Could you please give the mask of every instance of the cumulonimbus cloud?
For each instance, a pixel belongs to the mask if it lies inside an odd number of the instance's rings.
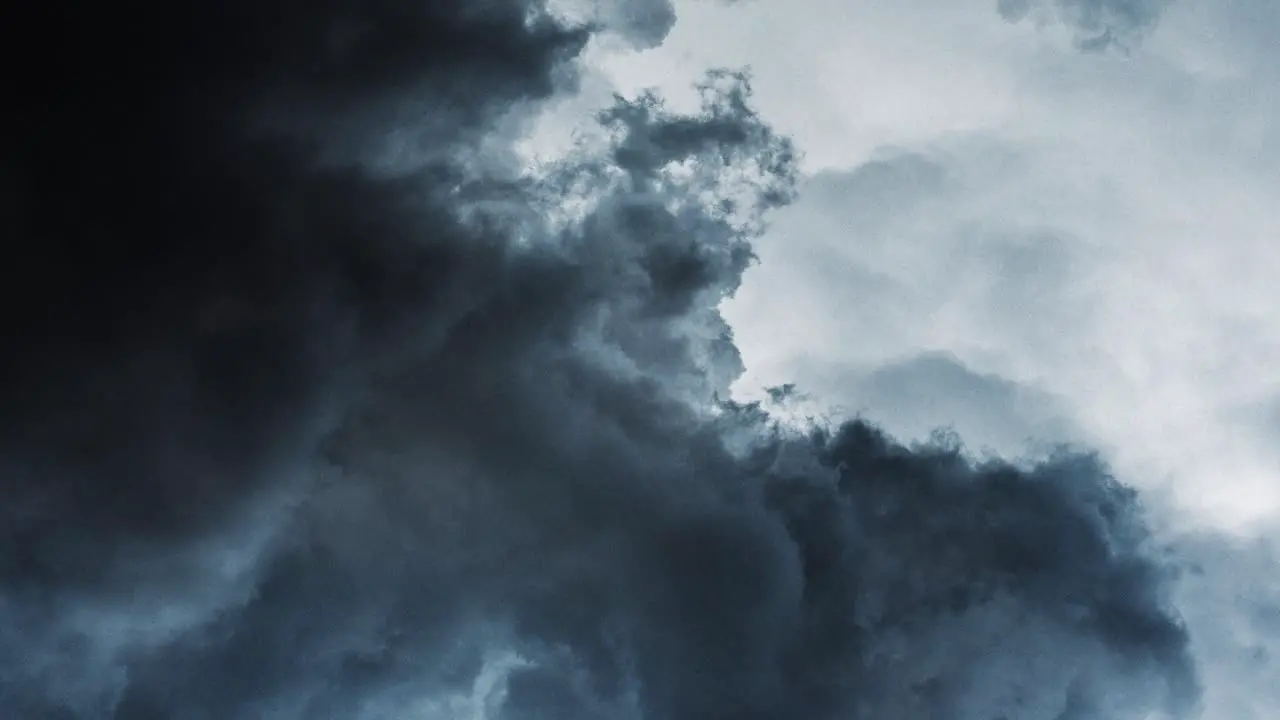
[[[503,132],[573,80],[575,59],[594,30],[567,26],[534,0],[321,2],[183,3],[147,11],[40,3],[29,23],[4,25],[34,53],[16,72],[6,144],[10,260],[4,264],[5,361],[0,514],[0,706],[22,718],[739,718],[843,717],[1052,718],[1190,713],[1197,701],[1196,674],[1136,497],[1092,458],[1064,453],[1035,466],[975,465],[950,446],[906,449],[862,421],[800,431],[777,428],[761,408],[722,400],[742,366],[717,304],[737,287],[763,214],[793,194],[796,151],[753,112],[743,75],[711,74],[700,112],[680,116],[651,95],[620,100],[600,117],[612,140],[536,173],[519,170]],[[394,133],[414,140],[391,173],[380,156]],[[666,30],[624,24],[622,31],[647,43]]]

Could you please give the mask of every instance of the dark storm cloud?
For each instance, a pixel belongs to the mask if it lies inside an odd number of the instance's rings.
[[[1172,0],[998,0],[998,11],[1008,22],[1019,22],[1031,16],[1051,17],[1071,28],[1075,35],[1075,42],[1080,49],[1092,52],[1115,50],[1128,51],[1156,26]]]
[[[0,552],[0,708],[18,718],[644,718],[648,719],[837,717],[1066,718],[1088,706],[1110,716],[1161,708],[1178,715],[1195,705],[1196,680],[1134,497],[1089,458],[1063,456],[1029,469],[971,465],[949,449],[905,450],[861,422],[803,434],[780,431],[758,407],[713,402],[742,368],[717,302],[737,287],[763,212],[791,198],[795,152],[751,111],[743,77],[710,75],[700,114],[673,115],[653,95],[620,101],[600,118],[614,137],[608,153],[585,150],[537,176],[516,172],[507,138],[544,98],[569,85],[587,32],[562,25],[534,2],[271,2],[174,5],[149,12],[43,3],[4,30],[38,54],[14,66],[6,144],[10,255],[4,274],[5,363]],[[665,33],[659,11],[615,29],[645,44]],[[388,173],[387,137],[412,139]]]

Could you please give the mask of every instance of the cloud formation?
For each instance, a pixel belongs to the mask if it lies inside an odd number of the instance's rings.
[[[1252,720],[1269,717],[1280,698],[1274,680],[1280,655],[1280,551],[1278,528],[1272,523],[1246,538],[1201,532],[1181,534],[1172,545],[1185,568],[1177,595],[1178,606],[1184,608],[1195,656],[1200,658],[1205,688],[1205,718],[1236,718]]]
[[[5,221],[23,255],[4,265],[3,323],[14,351],[4,359],[0,532],[0,705],[22,718],[642,718],[941,717],[963,719],[1188,716],[1198,703],[1196,672],[1137,498],[1090,456],[1062,454],[1033,465],[973,464],[950,446],[906,449],[863,421],[793,432],[777,427],[762,407],[722,400],[742,366],[718,303],[737,288],[765,213],[793,196],[796,151],[752,111],[747,79],[731,72],[707,77],[700,112],[676,115],[652,95],[620,100],[599,118],[610,140],[534,173],[520,168],[512,144],[544,99],[573,88],[576,58],[593,32],[616,31],[642,45],[661,39],[671,19],[657,10],[605,28],[570,25],[533,0],[324,2],[188,3],[149,12],[39,4],[30,23],[4,27],[43,54],[16,86]]]
[[[977,372],[950,353],[924,352],[868,368],[808,357],[789,368],[798,383],[802,382],[813,400],[875,419],[876,424],[900,440],[926,440],[940,430],[957,434],[971,450],[1008,457],[1040,453],[1059,444],[1082,441],[1082,432],[1072,424],[1060,398],[1033,387],[1016,383],[992,374]]]
[[[1084,51],[1093,52],[1112,50],[1128,51],[1158,24],[1160,18],[1173,0],[998,0],[997,8],[1001,16],[1009,22],[1020,22],[1032,17],[1036,22],[1057,21],[1072,29],[1077,47]]]

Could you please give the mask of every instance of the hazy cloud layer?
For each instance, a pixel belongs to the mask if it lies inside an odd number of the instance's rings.
[[[1102,51],[1112,49],[1128,50],[1156,26],[1162,14],[1174,0],[998,0],[998,11],[1008,22],[1018,22],[1031,18],[1038,22],[1053,20],[1064,23],[1072,29],[1076,46],[1087,51]]]
[[[14,261],[5,264],[3,321],[14,351],[4,358],[0,533],[0,706],[20,718],[646,718],[991,718],[1192,717],[1200,686],[1166,562],[1151,538],[1140,501],[1091,455],[1058,454],[1026,466],[968,461],[952,446],[907,449],[861,421],[795,431],[777,427],[762,407],[723,401],[744,367],[719,304],[740,285],[763,214],[793,198],[797,153],[753,111],[745,79],[729,72],[707,76],[696,112],[671,112],[653,94],[619,100],[598,118],[609,140],[533,172],[520,169],[513,144],[543,99],[573,88],[576,58],[592,34],[533,2],[278,2],[185,4],[148,13],[39,4],[34,22],[3,27],[42,55],[25,64],[6,148]],[[646,9],[608,27],[641,46],[657,42],[671,26],[664,3]],[[997,236],[989,251],[1019,263],[1022,239]]]
[[[1237,718],[1251,720],[1271,717],[1280,697],[1274,680],[1280,663],[1280,555],[1280,535],[1274,526],[1248,537],[1229,537],[1208,533],[1189,534],[1179,537],[1172,545],[1185,566],[1176,601],[1184,611],[1192,638],[1192,650],[1200,660],[1206,688],[1206,718]]]
[[[860,372],[924,352],[948,352],[973,369],[1060,398],[1060,408],[1080,430],[1074,437],[1097,443],[1130,474],[1153,486],[1173,479],[1183,501],[1220,518],[1263,516],[1276,504],[1274,473],[1278,468],[1264,408],[1276,381],[1265,360],[1274,357],[1277,344],[1266,282],[1254,269],[1273,264],[1262,230],[1270,215],[1249,198],[1258,188],[1247,185],[1234,195],[1238,213],[1217,203],[1232,200],[1215,190],[1229,175],[1185,181],[1206,186],[1200,199],[1179,187],[1176,207],[1148,200],[1145,170],[1136,179],[1094,169],[1098,150],[1081,150],[1088,161],[1071,165],[1068,152],[1045,141],[1002,142],[990,137],[965,136],[911,150],[890,148],[849,171],[824,171],[807,180],[798,203],[780,213],[771,231],[756,244],[762,263],[748,272],[744,289],[725,307],[751,370],[740,389],[815,378],[808,369],[845,366]],[[1237,222],[1238,235],[1224,229],[1213,244],[1202,243],[1217,223]],[[1133,168],[1142,167],[1143,151],[1133,151]],[[825,312],[829,302],[848,311]]]
[[[971,451],[1011,457],[1041,454],[1057,445],[1086,440],[1069,419],[1071,413],[1063,400],[1037,389],[987,373],[976,372],[949,353],[927,352],[865,368],[838,362],[800,360],[789,366],[797,383],[807,389],[807,400],[844,413],[856,412],[873,419],[880,426],[902,440],[927,440],[939,430],[956,434]]]

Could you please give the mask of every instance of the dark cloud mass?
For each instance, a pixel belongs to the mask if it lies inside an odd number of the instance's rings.
[[[572,90],[577,56],[592,30],[568,26],[533,0],[226,1],[158,5],[31,3],[2,25],[5,45],[28,54],[6,63],[5,206],[3,432],[0,436],[0,716],[26,719],[453,718],[666,720],[820,718],[1058,719],[1181,716],[1195,708],[1197,680],[1135,497],[1088,457],[1060,455],[1033,467],[974,465],[947,447],[906,450],[861,421],[803,433],[773,426],[763,408],[718,402],[742,368],[717,302],[737,286],[763,212],[791,198],[795,152],[751,111],[745,79],[728,72],[708,77],[701,114],[673,115],[653,95],[620,101],[600,118],[614,139],[607,150],[584,149],[536,175],[521,170],[511,144],[545,97]],[[646,3],[613,30],[650,45],[670,26],[669,7]]]

